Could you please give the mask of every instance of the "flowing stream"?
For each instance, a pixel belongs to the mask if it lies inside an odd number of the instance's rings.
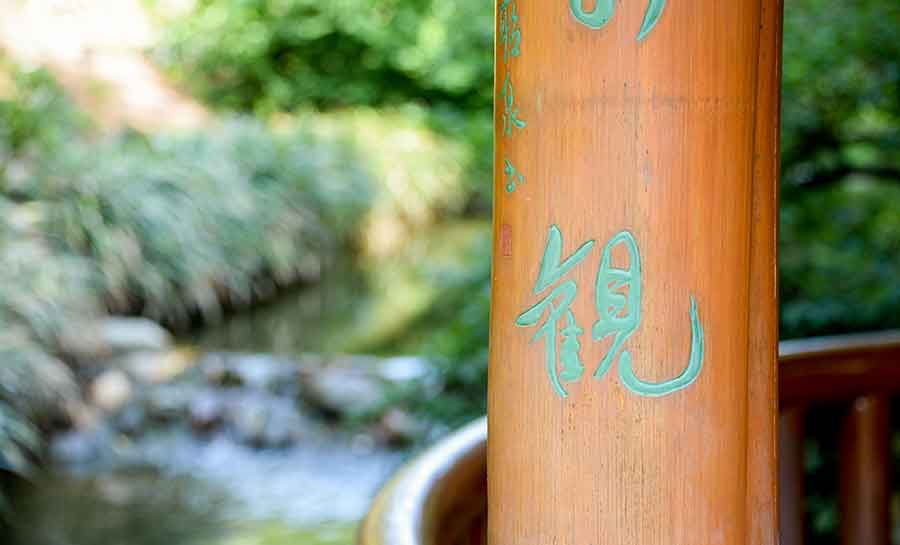
[[[294,393],[238,393],[235,389],[209,387],[198,369],[185,373],[176,386],[196,405],[198,399],[232,404],[250,415],[256,402],[287,410],[302,428],[301,438],[286,445],[257,445],[236,439],[239,434],[220,432],[198,433],[196,423],[144,416],[131,425],[142,432],[123,435],[113,425],[103,438],[101,448],[77,435],[56,442],[54,449],[76,453],[75,460],[53,465],[13,490],[12,536],[1,541],[6,545],[344,545],[354,543],[358,526],[379,486],[414,452],[415,447],[391,446],[340,421],[308,414]],[[472,241],[488,234],[484,223],[455,225],[411,243],[404,257],[332,265],[317,286],[285,293],[275,302],[234,316],[222,323],[182,340],[202,363],[204,354],[243,354],[252,359],[300,357],[305,354],[362,353],[375,350],[388,357],[392,350],[383,340],[396,338],[416,315],[425,309],[440,289],[432,268],[459,265]]]

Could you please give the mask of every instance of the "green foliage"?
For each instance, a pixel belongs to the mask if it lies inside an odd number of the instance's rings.
[[[487,371],[489,330],[491,253],[491,238],[485,233],[470,246],[464,260],[466,267],[453,269],[444,267],[428,272],[441,287],[440,293],[426,311],[422,313],[407,327],[405,335],[391,342],[412,353],[424,353],[435,359],[439,366],[445,387],[439,396],[430,399],[415,394],[403,402],[409,406],[425,413],[439,421],[455,426],[461,425],[486,411]]]
[[[87,256],[98,270],[99,287],[113,311],[141,310],[145,315],[179,325],[197,311],[211,318],[220,314],[220,301],[247,302],[262,285],[285,284],[317,272],[320,259],[352,235],[370,202],[368,179],[355,165],[356,161],[333,142],[319,141],[300,129],[285,135],[274,135],[258,122],[244,120],[218,124],[201,135],[124,138],[99,145],[70,146],[56,162],[41,169],[26,192],[30,197],[50,204],[44,228],[61,252]]]
[[[431,106],[446,103],[465,110],[489,110],[492,98],[493,7],[486,1],[447,2],[436,0],[338,0],[327,2],[316,0],[199,0],[189,15],[175,20],[165,45],[157,54],[185,86],[216,106],[260,112],[289,111],[308,104],[324,107],[397,104],[420,101]]]
[[[17,197],[17,184],[28,177],[28,163],[40,162],[62,149],[76,136],[90,127],[87,121],[75,108],[53,77],[43,68],[25,70],[8,62],[0,53],[0,194]]]
[[[4,67],[0,108],[0,284],[0,470],[24,473],[37,445],[38,431],[60,416],[59,409],[78,394],[69,370],[55,355],[61,350],[60,339],[77,324],[106,310],[142,313],[174,325],[183,325],[196,314],[212,320],[220,314],[222,302],[241,304],[276,286],[319,274],[320,262],[354,237],[373,200],[371,185],[348,139],[303,125],[276,132],[254,119],[236,119],[215,124],[202,133],[180,135],[101,137],[89,134],[85,123],[47,72]]]
[[[188,14],[168,22],[164,43],[156,50],[156,57],[183,87],[218,109],[256,112],[264,117],[277,112],[292,112],[313,107],[328,110],[362,106],[395,107],[411,119],[449,135],[466,147],[465,174],[458,180],[469,196],[486,210],[490,199],[491,154],[487,151],[492,147],[493,13],[492,3],[479,0],[445,2],[437,0],[393,0],[374,2],[367,0],[199,0]]]
[[[830,187],[801,193],[791,200],[781,203],[781,246],[780,265],[782,338],[788,338],[900,327],[900,196],[900,186],[883,184],[863,179],[855,179]]]
[[[74,129],[86,128],[88,122],[73,106],[59,85],[45,68],[26,70],[11,64],[0,55],[0,130],[0,158],[6,159],[13,155],[25,152],[45,152],[61,147],[72,134]]]
[[[22,475],[27,474],[31,466],[29,456],[38,448],[39,442],[37,431],[31,426],[28,420],[24,419],[6,402],[0,400],[0,471],[6,471]],[[2,507],[2,497],[0,497],[0,507]]]
[[[432,225],[445,217],[459,217],[467,203],[467,193],[464,181],[467,165],[472,161],[472,154],[468,148],[458,142],[429,130],[425,113],[421,108],[407,107],[402,109],[385,109],[380,111],[364,108],[311,116],[311,121],[318,131],[348,140],[364,159],[376,186],[373,194],[371,217],[365,234],[367,246],[381,247],[402,244],[419,229]]]
[[[785,197],[792,200],[796,192],[838,182],[850,174],[859,173],[895,181],[900,180],[900,43],[896,35],[900,22],[900,3],[881,0],[862,0],[854,2],[842,2],[834,0],[795,0],[787,3],[785,13],[783,122],[784,126],[782,143]]]
[[[69,370],[51,354],[61,332],[63,320],[76,314],[90,314],[93,309],[86,298],[87,265],[81,259],[71,256],[55,256],[48,253],[46,247],[32,239],[27,230],[15,223],[24,222],[11,204],[0,199],[0,263],[4,263],[0,270],[0,470],[22,473],[28,472],[30,460],[37,446],[37,426],[54,419],[65,402],[76,395],[75,385]]]
[[[870,0],[849,3],[829,0],[795,0],[786,4],[784,54],[782,221],[781,258],[782,337],[792,337],[900,327],[900,216],[897,212],[900,202],[900,108],[900,43],[895,36],[900,24],[900,3]]]

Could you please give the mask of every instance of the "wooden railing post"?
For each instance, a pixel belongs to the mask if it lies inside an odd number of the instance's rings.
[[[489,388],[488,537],[490,545],[776,544],[777,536],[775,473],[777,315],[775,269],[780,7],[779,0],[652,0],[629,2],[602,0],[497,0],[495,195],[495,228]]]
[[[805,535],[805,467],[804,451],[806,411],[804,407],[798,406],[786,409],[780,417],[779,434],[779,497],[780,519],[780,545],[804,545]]]
[[[852,403],[844,420],[841,439],[840,465],[841,533],[843,545],[888,545],[890,541],[890,398],[885,395],[872,395],[859,398]]]

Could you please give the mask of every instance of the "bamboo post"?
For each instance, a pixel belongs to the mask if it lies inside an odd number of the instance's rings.
[[[841,544],[846,545],[887,545],[891,542],[890,535],[890,400],[888,396],[875,394],[854,400],[843,422],[840,454]]]
[[[495,223],[489,390],[488,537],[490,545],[632,545],[640,543],[776,544],[777,538],[775,475],[777,310],[775,281],[777,144],[781,9],[779,0],[651,0],[628,2],[607,0],[497,0]]]

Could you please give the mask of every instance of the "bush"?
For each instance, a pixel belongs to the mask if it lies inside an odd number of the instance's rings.
[[[422,109],[408,107],[400,110],[390,109],[379,111],[363,108],[310,116],[317,131],[337,137],[347,138],[364,158],[371,173],[374,186],[371,213],[363,233],[366,249],[380,254],[396,250],[417,232],[449,217],[458,217],[466,208],[468,197],[464,181],[466,172],[473,159],[469,150],[458,142],[429,130]]]
[[[780,265],[782,338],[789,338],[850,332],[878,330],[900,327],[900,223],[897,211],[900,204],[900,186],[887,185],[871,179],[857,178],[832,187],[801,193],[792,201],[783,202],[781,212],[781,245]]]
[[[63,334],[105,311],[144,314],[173,325],[184,325],[195,315],[216,319],[224,302],[241,304],[280,284],[319,274],[319,263],[355,237],[372,199],[372,187],[349,140],[303,125],[276,133],[261,122],[246,118],[222,122],[196,134],[147,136],[133,133],[114,138],[93,135],[48,73],[7,67],[0,103],[0,298],[0,470],[26,473],[41,430],[52,424],[77,391],[68,368],[58,359]]]
[[[60,252],[87,256],[97,269],[100,290],[113,312],[141,311],[145,316],[182,326],[196,310],[211,318],[219,315],[222,300],[240,303],[251,300],[265,286],[288,283],[317,272],[320,260],[353,235],[370,202],[368,179],[356,166],[354,158],[332,142],[318,141],[300,130],[278,137],[257,122],[244,120],[213,126],[206,133],[189,136],[130,137],[96,145],[70,146],[60,159],[39,170],[27,192],[30,198],[47,203],[46,232]]]
[[[871,0],[848,3],[831,0],[799,0],[786,6],[785,17],[781,263],[782,337],[792,337],[900,327],[900,215],[896,214],[900,204],[900,71],[900,47],[895,30],[900,27],[900,3]]]
[[[0,50],[0,194],[13,198],[18,198],[18,185],[28,178],[28,165],[41,162],[47,157],[51,157],[90,128],[86,118],[80,114],[55,80],[46,69],[25,70],[8,62]]]
[[[76,257],[49,254],[45,246],[30,238],[30,233],[15,222],[25,223],[14,211],[13,205],[0,199],[0,285],[0,469],[22,474],[27,472],[38,441],[37,428],[57,418],[60,408],[78,393],[68,367],[51,355],[60,336],[65,318],[89,315],[96,310],[91,304],[90,294],[86,290],[89,269],[86,262]]]
[[[14,66],[0,55],[0,264],[0,363],[0,471],[26,475],[39,447],[39,429],[58,417],[60,408],[77,394],[75,383],[67,367],[53,355],[66,318],[91,315],[97,311],[90,288],[91,269],[87,261],[77,256],[54,254],[40,237],[38,226],[43,209],[40,203],[27,203],[20,189],[30,176],[30,166],[51,156],[87,125],[47,71],[40,69],[28,71]]]
[[[267,119],[272,113],[369,107],[388,107],[457,141],[466,147],[465,173],[458,181],[470,201],[485,211],[489,209],[492,165],[493,6],[486,1],[393,0],[374,2],[366,0],[199,0],[189,12],[168,22],[167,31],[154,56],[184,88],[218,110],[253,112]]]
[[[363,105],[378,106],[417,102],[429,105],[450,104],[461,110],[490,110],[492,99],[493,8],[490,2],[474,1],[444,2],[437,0],[339,0],[325,3],[318,0],[198,0],[187,16],[175,19],[157,57],[184,86],[217,107],[269,114],[311,105],[328,108]]]
[[[880,0],[862,0],[850,3],[833,0],[796,0],[787,4],[785,12],[783,121],[782,143],[785,197],[791,201],[796,193],[838,183],[852,174],[863,174],[896,182],[900,181],[900,41],[895,37],[900,24],[900,3]]]

